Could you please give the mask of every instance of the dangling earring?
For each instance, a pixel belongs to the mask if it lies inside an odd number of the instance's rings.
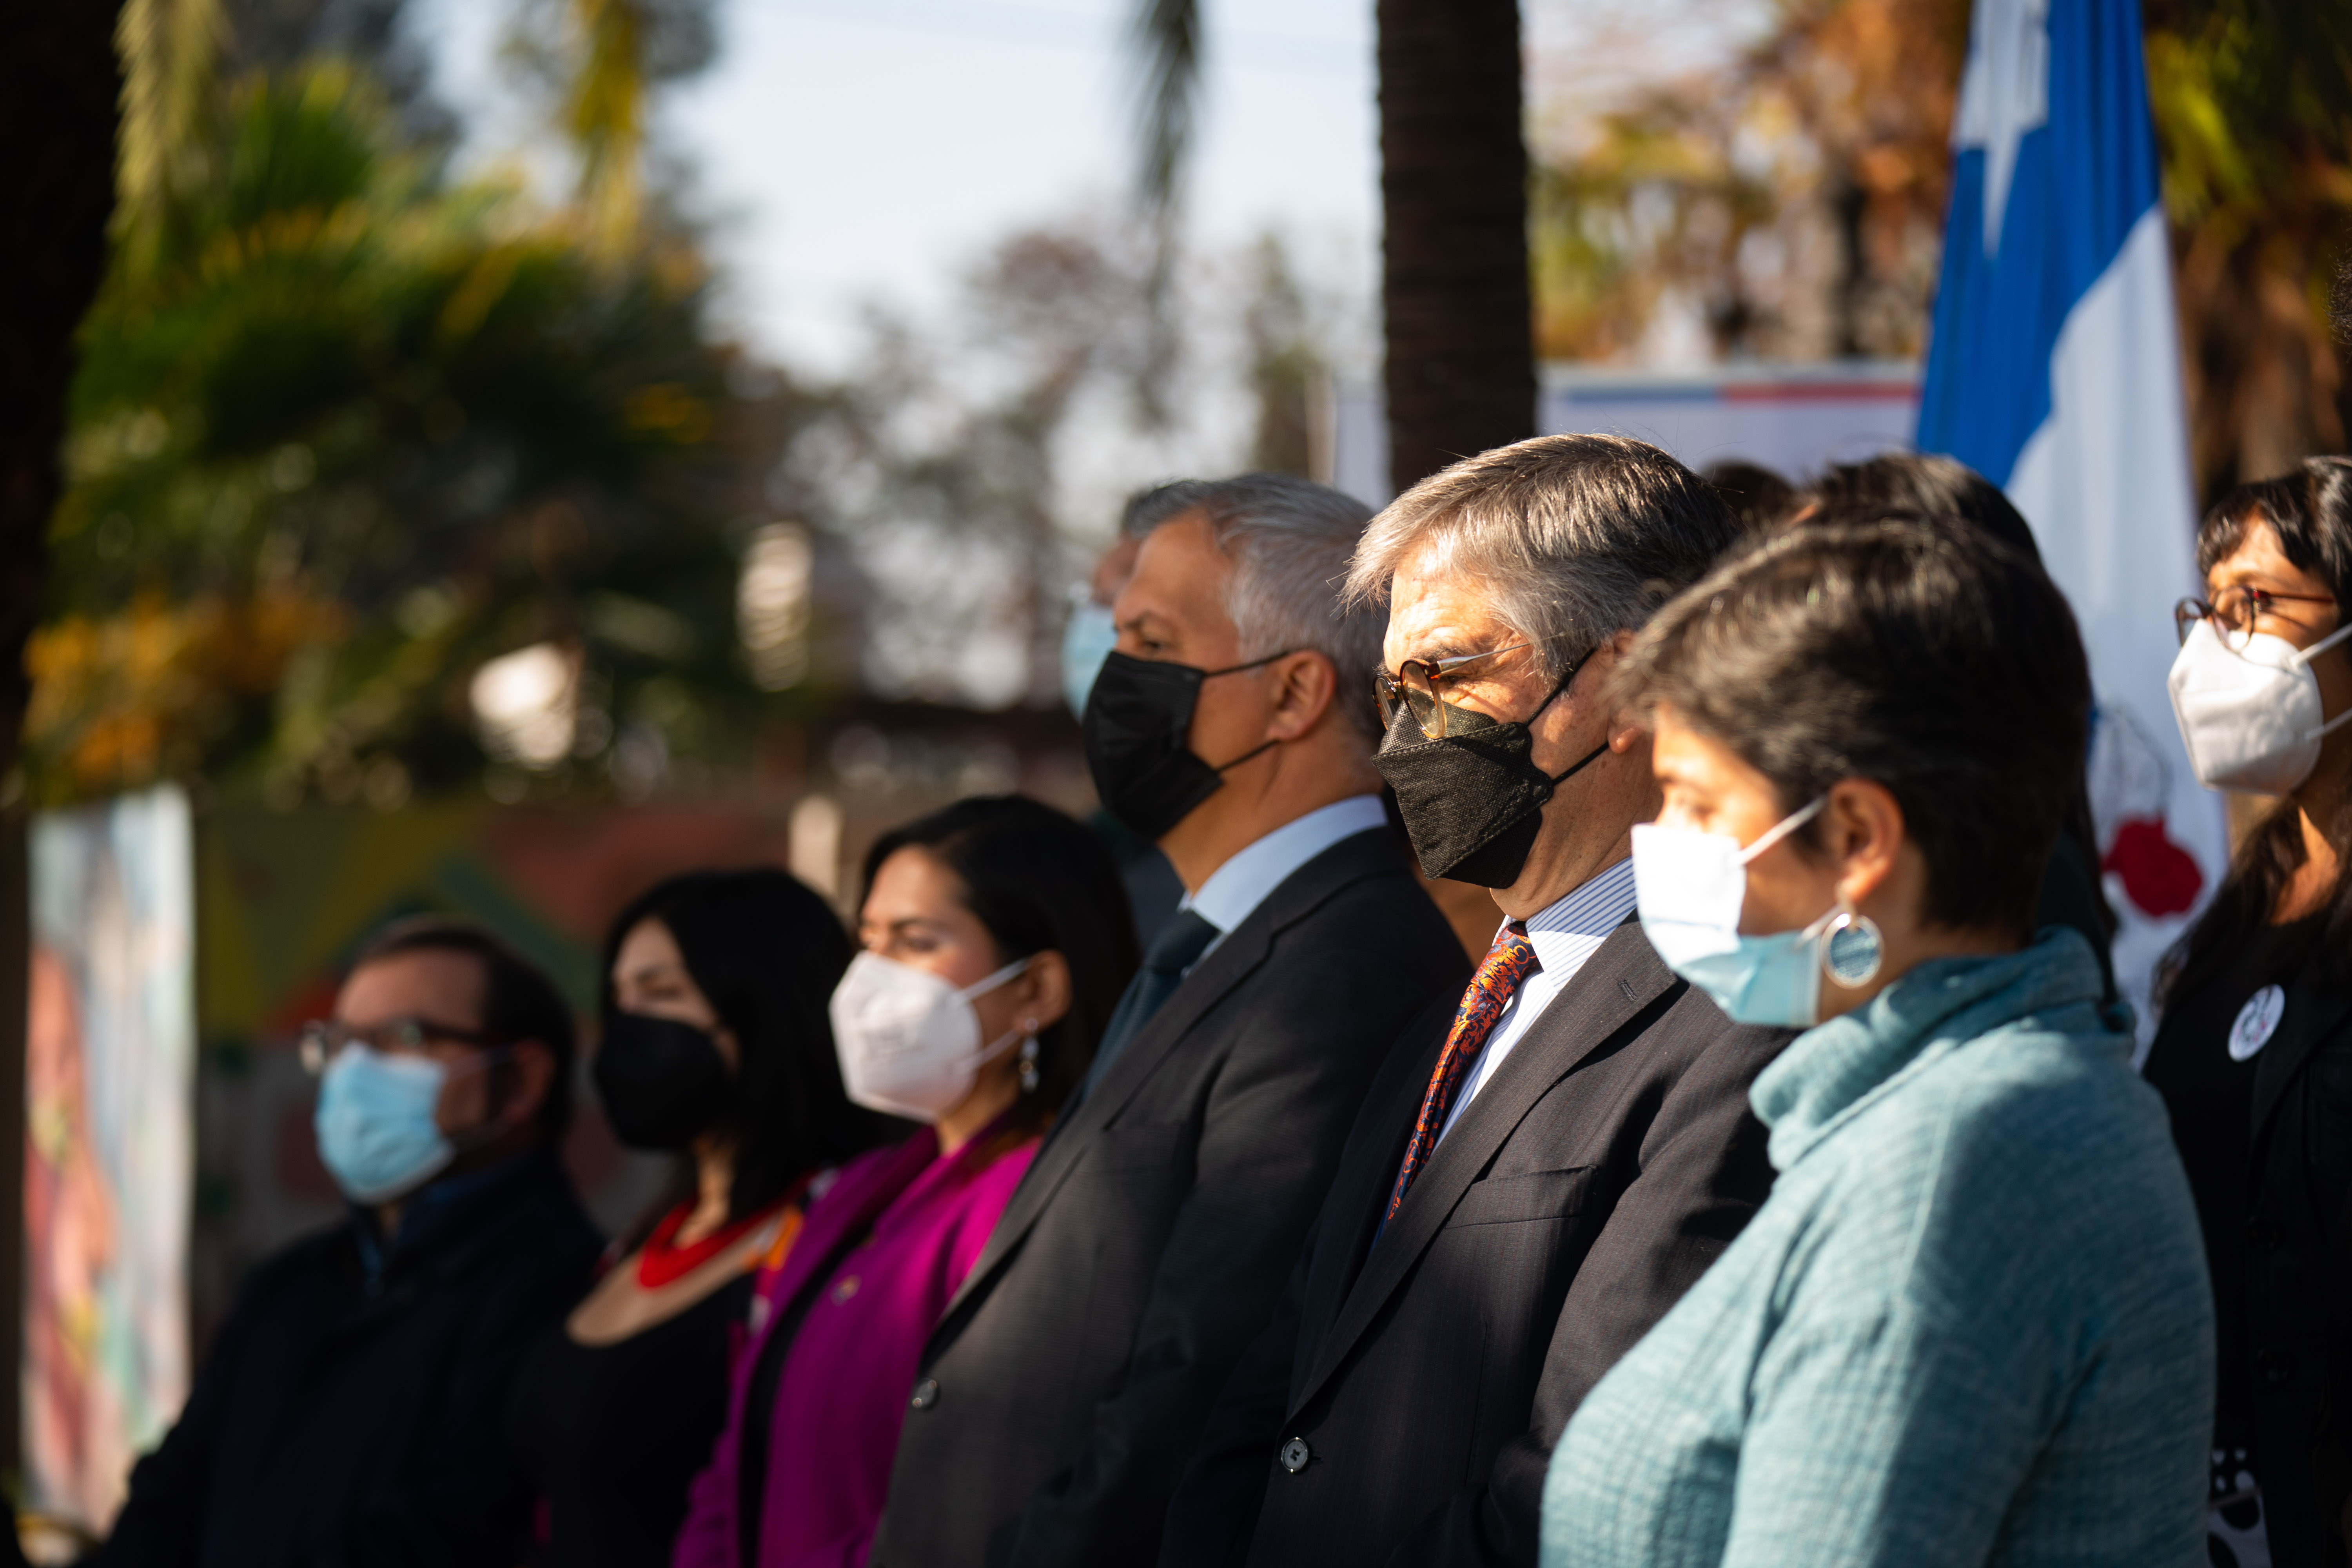
[[[1883,932],[1874,921],[1846,906],[1832,919],[1820,942],[1820,962],[1824,974],[1843,987],[1853,989],[1866,985],[1879,974],[1884,954]]]
[[[1022,1093],[1034,1093],[1042,1080],[1038,1062],[1040,1047],[1035,1033],[1038,1025],[1034,1018],[1024,1022],[1025,1036],[1019,1052],[1019,1079]]]

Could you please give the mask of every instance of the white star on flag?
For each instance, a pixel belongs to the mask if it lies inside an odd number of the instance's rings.
[[[2020,142],[2027,132],[2047,122],[2049,53],[2047,25],[2048,0],[1978,0],[1972,13],[1970,47],[1954,121],[1953,142],[1956,151],[1980,148],[1987,153],[1982,209],[1985,255],[1996,256]]]

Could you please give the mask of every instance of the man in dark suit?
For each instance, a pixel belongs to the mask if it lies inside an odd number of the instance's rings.
[[[1173,1502],[1160,1560],[1166,1565],[1536,1563],[1538,1500],[1549,1451],[1581,1397],[1727,1245],[1769,1192],[1771,1173],[1746,1090],[1787,1035],[1735,1026],[1659,960],[1635,922],[1629,830],[1658,809],[1646,738],[1610,700],[1611,670],[1651,611],[1730,543],[1735,527],[1706,484],[1656,448],[1610,437],[1540,437],[1473,458],[1415,487],[1371,525],[1351,569],[1351,589],[1390,602],[1382,690],[1391,722],[1380,758],[1425,869],[1490,887],[1505,922],[1461,1001],[1431,1007],[1402,1037],[1367,1096],[1324,1206],[1272,1323],[1236,1366]]]
[[[1099,673],[1086,718],[1089,763],[1107,807],[1166,852],[1188,891],[1152,942],[1089,1070],[924,1351],[870,1562],[877,1568],[977,1568],[977,1564],[1150,1563],[1174,1482],[1235,1359],[1265,1325],[1329,1179],[1358,1104],[1400,1027],[1432,1000],[1459,992],[1465,958],[1385,819],[1370,760],[1377,734],[1363,684],[1379,654],[1378,614],[1341,606],[1337,589],[1369,514],[1349,498],[1299,479],[1255,474],[1202,487],[1191,507],[1152,527],[1115,609],[1119,644]]]
[[[562,1319],[587,1286],[603,1244],[554,1157],[568,1117],[573,1045],[572,1011],[549,979],[495,937],[468,924],[425,919],[393,927],[362,952],[335,999],[333,1016],[305,1030],[304,1057],[323,1076],[317,1121],[320,1156],[352,1204],[344,1224],[299,1241],[257,1266],[214,1342],[177,1423],[130,1474],[128,1499],[97,1561],[110,1568],[310,1568],[325,1563],[385,1568],[507,1568],[530,1554],[533,1487],[506,1443],[507,1410],[520,1354]]]

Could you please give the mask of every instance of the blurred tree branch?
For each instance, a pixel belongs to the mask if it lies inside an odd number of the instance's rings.
[[[2347,253],[2352,218],[2352,6],[2288,0],[2151,0],[2147,11],[2150,98],[2163,154],[2165,197],[2173,228],[2196,471],[2209,499],[2231,483],[2281,471],[2307,453],[2345,448],[2352,402],[2327,327],[2329,283]]]
[[[100,287],[106,262],[105,235],[114,203],[117,123],[122,84],[115,56],[116,6],[103,4],[13,6],[0,33],[0,134],[15,152],[11,178],[0,185],[0,230],[11,237],[0,250],[0,284],[9,307],[0,313],[0,773],[15,766],[29,689],[22,655],[40,606],[47,534],[61,489],[60,454],[77,327]]]
[[[218,0],[123,0],[116,40],[123,75],[116,217],[117,234],[127,265],[152,266],[176,205],[204,176],[201,160],[211,141],[205,121],[214,109],[225,23]]]

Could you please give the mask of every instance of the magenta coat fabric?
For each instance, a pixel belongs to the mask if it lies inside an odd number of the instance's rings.
[[[769,1330],[803,1289],[819,1287],[781,1368],[768,1440],[756,1568],[862,1568],[881,1509],[922,1345],[978,1256],[1038,1145],[1034,1139],[987,1159],[988,1132],[944,1161],[937,1156],[937,1135],[927,1128],[898,1147],[871,1152],[849,1163],[814,1205],[782,1265],[759,1279],[751,1316],[754,1330],[734,1366],[728,1420],[707,1468],[692,1483],[687,1518],[674,1552],[674,1568],[741,1568],[739,1468],[750,1382]],[[811,1277],[869,1225],[872,1235],[848,1251],[820,1283]]]

